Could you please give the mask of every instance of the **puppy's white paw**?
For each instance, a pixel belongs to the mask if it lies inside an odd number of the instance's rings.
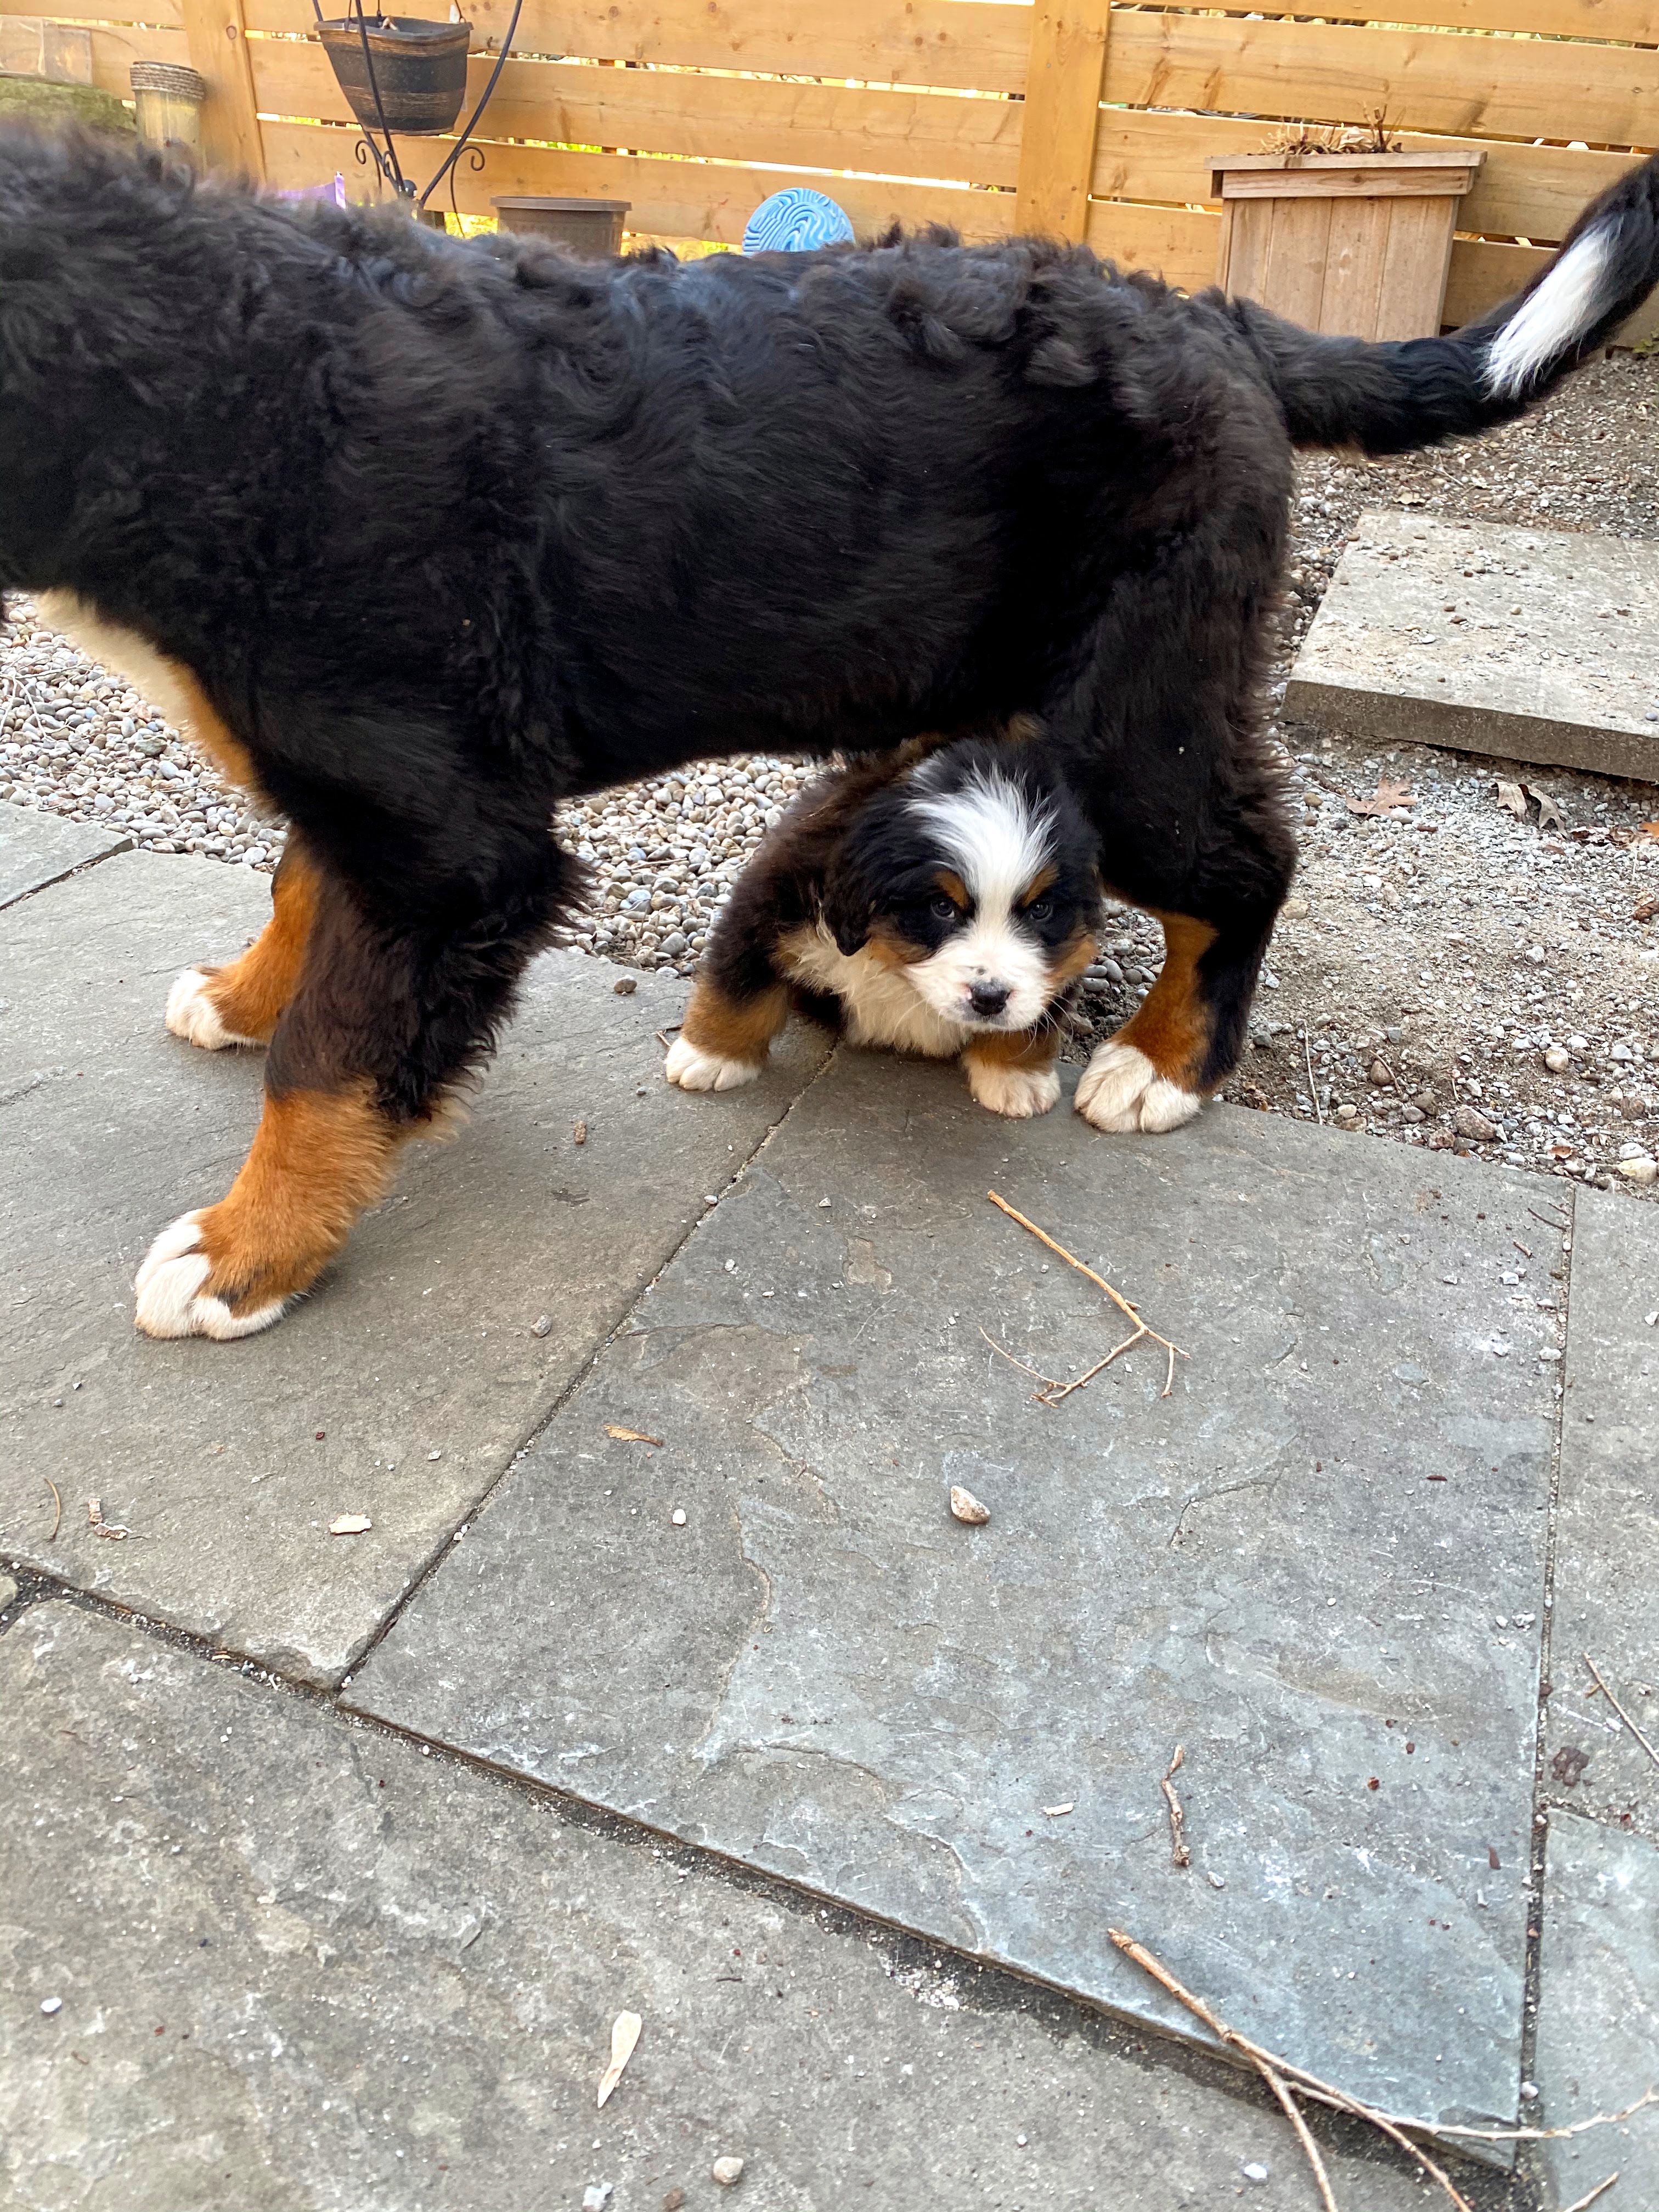
[[[702,1091],[732,1090],[757,1079],[763,1072],[763,1064],[724,1058],[694,1047],[683,1035],[675,1039],[667,1054],[663,1070],[667,1082],[689,1091]]]
[[[1077,1087],[1075,1109],[1099,1130],[1117,1133],[1163,1133],[1175,1129],[1197,1115],[1203,1103],[1201,1097],[1160,1076],[1152,1060],[1135,1046],[1114,1039],[1097,1048]]]
[[[200,1334],[224,1341],[243,1337],[265,1328],[280,1318],[289,1301],[279,1300],[235,1313],[220,1297],[201,1294],[212,1265],[202,1245],[202,1209],[180,1216],[156,1237],[135,1277],[137,1327],[152,1337],[167,1339]]]
[[[981,1063],[971,1059],[966,1062],[969,1090],[977,1103],[1008,1118],[1027,1118],[1049,1112],[1061,1093],[1059,1073],[1052,1067],[1031,1072],[1002,1065]]]
[[[257,1044],[261,1041],[238,1034],[227,1028],[209,993],[210,977],[198,967],[182,971],[169,989],[164,1022],[169,1032],[204,1049],[216,1050],[229,1047]]]

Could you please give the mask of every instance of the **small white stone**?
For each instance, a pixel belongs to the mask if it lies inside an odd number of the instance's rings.
[[[687,1522],[687,1514],[684,1508],[675,1508],[671,1515],[671,1521],[672,1525],[678,1528],[684,1528]]]
[[[434,1462],[440,1460],[442,1455],[441,1449],[433,1449],[428,1453],[427,1457],[429,1462]]]
[[[725,2187],[732,2186],[738,2181],[744,2169],[744,2160],[740,2156],[727,2154],[716,2159],[711,2167],[711,2177],[719,2185]]]
[[[42,2001],[40,2007],[40,2012],[44,2014],[49,2016],[54,2015],[61,2009],[62,1999],[53,1996]]]
[[[1246,2180],[1256,2184],[1265,2183],[1269,2178],[1270,2169],[1266,2164],[1252,2160],[1241,2165],[1240,2172]]]
[[[1650,1186],[1659,1179],[1659,1163],[1650,1157],[1620,1162],[1619,1171],[1623,1177],[1639,1187]]]
[[[953,1516],[962,1522],[970,1525],[984,1525],[991,1517],[989,1510],[970,1492],[960,1486],[952,1486],[950,1493],[950,1509]]]
[[[544,1339],[550,1334],[553,1325],[551,1316],[543,1313],[532,1326],[531,1334],[539,1339]]]

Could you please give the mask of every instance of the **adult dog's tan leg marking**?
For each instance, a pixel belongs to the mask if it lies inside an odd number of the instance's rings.
[[[667,1081],[690,1091],[725,1091],[750,1082],[763,1073],[771,1042],[787,1022],[789,1003],[787,990],[780,983],[743,1002],[734,1000],[709,979],[699,977],[678,1036],[671,1047],[663,1069]]]
[[[1049,1111],[1060,1097],[1060,1082],[1054,1066],[1059,1043],[1058,1030],[1047,1025],[1027,1032],[988,1033],[975,1036],[961,1054],[973,1098],[989,1109],[1012,1118],[1027,1118]]]
[[[292,836],[272,881],[272,917],[258,939],[238,959],[216,968],[193,968],[182,972],[171,988],[165,1023],[171,1032],[205,1048],[268,1042],[300,980],[317,902],[318,879],[314,866]]]
[[[1177,1127],[1198,1114],[1203,1101],[1198,1083],[1210,1042],[1211,1014],[1199,974],[1199,962],[1218,934],[1212,926],[1187,915],[1159,913],[1167,947],[1163,969],[1138,1012],[1111,1040],[1097,1049],[1078,1086],[1075,1106],[1096,1127],[1112,1132],[1164,1132]]]
[[[181,1216],[158,1237],[137,1275],[137,1326],[156,1338],[204,1334],[223,1340],[252,1334],[274,1323],[344,1243],[359,1212],[383,1194],[400,1137],[420,1132],[400,1130],[380,1113],[367,1079],[336,1091],[295,1091],[268,1098],[252,1148],[230,1190],[219,1204]]]

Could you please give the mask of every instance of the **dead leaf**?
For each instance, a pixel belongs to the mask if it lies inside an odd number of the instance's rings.
[[[597,2095],[597,2106],[602,2108],[616,2087],[637,2045],[642,2027],[642,2018],[637,2013],[625,2010],[617,2014],[612,2025],[611,2059],[599,2081]]]
[[[587,1125],[586,1121],[577,1121],[573,1127],[573,1143],[579,1146],[586,1143],[587,1136]]]
[[[1540,830],[1558,829],[1565,830],[1567,825],[1558,805],[1549,793],[1535,786],[1526,787],[1528,795],[1538,803],[1539,810],[1539,826]]]
[[[331,1535],[352,1535],[368,1532],[373,1525],[371,1518],[366,1515],[341,1514],[330,1525],[329,1532]]]
[[[1659,842],[1659,820],[1655,820],[1640,824],[1637,835]]]
[[[1053,1819],[1062,1817],[1069,1814],[1074,1811],[1074,1803],[1069,1802],[1054,1806],[1046,1806],[1042,1808],[1045,1816]]]
[[[605,1429],[605,1434],[614,1440],[642,1443],[660,1447],[665,1441],[660,1437],[612,1424],[606,1424]]]
[[[1659,895],[1645,895],[1638,902],[1633,910],[1633,919],[1638,921],[1646,921],[1659,915]]]
[[[1414,797],[1407,783],[1386,781],[1380,781],[1376,792],[1369,798],[1362,799],[1346,799],[1345,803],[1350,811],[1361,816],[1381,816],[1415,804]]]
[[[88,1524],[96,1536],[108,1540],[125,1540],[130,1533],[126,1525],[107,1524],[103,1521],[100,1500],[94,1497],[88,1500]]]
[[[962,1522],[970,1525],[983,1525],[991,1519],[989,1510],[968,1491],[960,1486],[952,1486],[950,1493],[950,1509],[953,1516]]]
[[[1493,790],[1499,805],[1519,819],[1525,819],[1528,811],[1524,787],[1517,783],[1500,779],[1494,782]]]

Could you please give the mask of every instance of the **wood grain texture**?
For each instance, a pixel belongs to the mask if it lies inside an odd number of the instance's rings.
[[[155,26],[98,24],[90,32],[92,82],[123,101],[131,100],[130,72],[132,63],[143,59],[186,64],[190,58],[184,33],[180,28]]]
[[[1383,341],[1436,335],[1442,325],[1456,202],[1404,198],[1389,203],[1387,248],[1374,331],[1367,334]]]
[[[1292,171],[1225,171],[1221,179],[1223,199],[1321,198],[1351,200],[1400,197],[1461,198],[1476,172],[1474,163],[1440,163],[1407,170],[1311,168]]]
[[[263,181],[264,175],[263,147],[241,0],[179,0],[188,63],[205,79],[209,91],[202,109],[202,149],[208,169]]]
[[[529,139],[708,159],[871,172],[1012,186],[1018,168],[1022,106],[1010,100],[642,70],[526,60],[508,62],[479,129],[483,139]],[[264,113],[349,122],[351,110],[319,44],[255,38],[250,43],[259,109]],[[482,94],[493,64],[480,55],[469,64],[469,104]]]
[[[1086,234],[1096,136],[1112,12],[1109,0],[1036,0],[1033,11],[1018,171],[1017,223],[1022,232],[1081,241]]]
[[[550,57],[575,56],[816,78],[851,78],[891,85],[957,87],[1004,93],[1024,91],[1032,9],[1008,0],[836,0],[833,6],[807,6],[796,0],[526,0],[514,46],[518,51]],[[305,33],[315,24],[310,0],[247,0],[248,28],[266,33]],[[475,27],[475,45],[505,34],[513,0],[469,0],[465,14]]]

